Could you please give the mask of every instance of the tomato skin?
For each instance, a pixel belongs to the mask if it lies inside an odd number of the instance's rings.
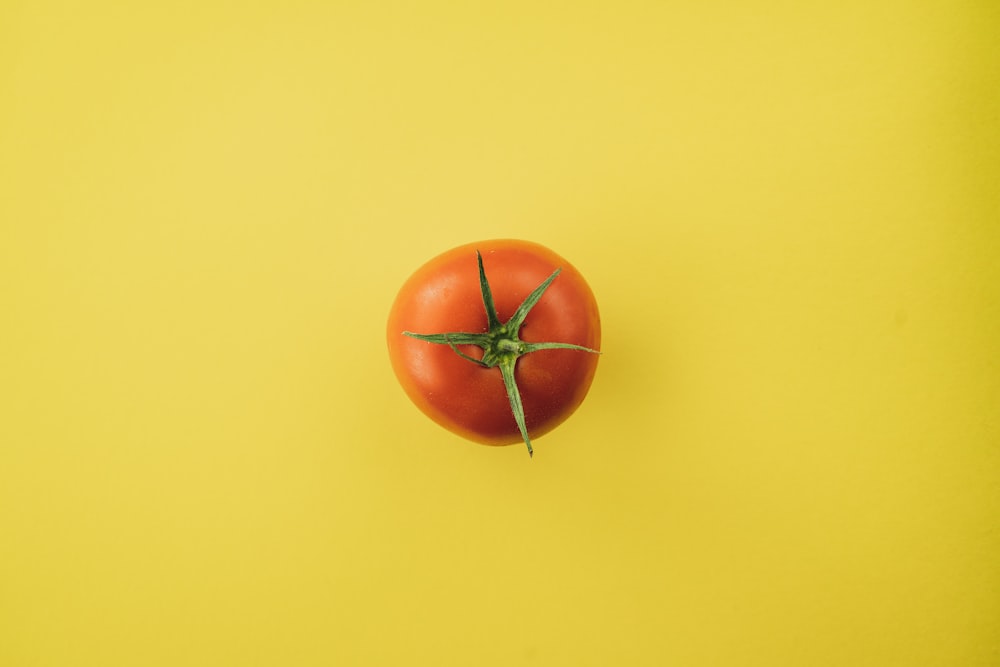
[[[524,342],[562,342],[600,349],[600,319],[595,297],[580,273],[560,256],[540,245],[524,241],[504,239],[464,245],[439,255],[418,269],[403,285],[392,307],[387,326],[387,340],[392,368],[408,396],[426,415],[445,428],[472,441],[490,445],[506,445],[523,442],[509,403],[499,367],[485,368],[460,357],[448,345],[434,344],[403,335],[403,330],[416,333],[487,332],[488,326],[479,281],[476,251],[480,251],[500,320],[506,322],[525,298],[557,268],[562,270],[527,316],[519,334]],[[592,382],[600,355],[577,350],[557,349],[533,351],[518,358],[515,373],[529,432],[534,439],[558,426],[581,404]],[[483,357],[481,348],[465,344],[458,349],[476,359]]]

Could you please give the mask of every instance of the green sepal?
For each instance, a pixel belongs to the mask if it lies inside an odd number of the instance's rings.
[[[509,355],[499,362],[499,366],[514,417],[522,437],[527,447],[529,457],[533,457],[533,447],[527,430],[523,408],[519,390],[516,384],[515,374],[516,356]]]
[[[481,293],[488,319],[488,328],[491,333],[496,332],[502,325],[499,319],[495,306],[490,286],[485,273],[481,253],[477,250],[476,252]]]
[[[597,350],[579,345],[564,343],[553,343],[544,342],[540,343],[522,343],[523,354],[540,350],[553,349],[566,349],[582,351],[597,354],[602,354]]]
[[[530,311],[538,302],[551,283],[552,283],[561,271],[561,269],[556,269],[546,280],[531,292],[519,306],[507,324],[508,329],[516,335]]]
[[[428,342],[441,344],[458,345],[464,345],[468,344],[480,346],[481,347],[489,344],[490,340],[489,334],[456,332],[433,334],[420,334],[407,331],[403,331],[404,335]]]

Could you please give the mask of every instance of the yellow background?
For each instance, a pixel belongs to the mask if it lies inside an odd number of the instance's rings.
[[[0,11],[0,658],[5,667],[92,665],[1000,665],[1000,444],[999,439],[1000,6],[993,2],[297,2],[8,2]],[[538,441],[534,461],[518,446],[494,450],[461,441],[424,418],[404,397],[389,369],[382,327],[396,289],[416,266],[454,245],[491,237],[527,237],[562,253],[587,276],[603,310],[604,353],[591,394],[571,421]]]

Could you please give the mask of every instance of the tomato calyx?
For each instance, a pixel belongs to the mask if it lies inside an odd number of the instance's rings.
[[[481,294],[488,321],[488,330],[484,333],[456,332],[425,334],[403,331],[404,335],[435,344],[446,344],[461,358],[486,368],[499,368],[516,423],[528,450],[529,456],[533,456],[533,449],[526,425],[523,407],[515,376],[515,369],[518,358],[529,353],[546,349],[569,349],[598,354],[597,350],[574,344],[557,342],[547,342],[533,343],[520,340],[519,331],[526,317],[561,271],[557,269],[527,296],[506,323],[500,321],[494,302],[491,289],[485,273],[481,253],[476,250]],[[484,351],[480,360],[459,350],[458,345],[476,345]]]

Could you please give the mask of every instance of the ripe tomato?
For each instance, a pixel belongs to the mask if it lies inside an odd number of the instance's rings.
[[[532,452],[530,436],[541,436],[565,420],[582,403],[597,369],[600,323],[596,300],[581,274],[566,261],[544,246],[517,240],[494,240],[458,247],[435,258],[417,270],[402,287],[392,307],[387,328],[389,354],[395,373],[408,396],[426,415],[449,430],[473,441],[489,445],[509,445],[523,440]],[[523,406],[523,421],[516,417]]]

